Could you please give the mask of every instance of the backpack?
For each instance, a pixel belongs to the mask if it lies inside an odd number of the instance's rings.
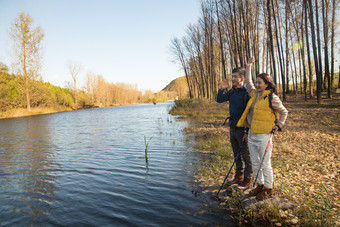
[[[275,124],[277,124],[278,119],[278,115],[277,111],[274,110],[272,106],[273,92],[270,93],[264,97],[265,100],[268,96],[269,102],[269,107],[274,111],[275,117]]]

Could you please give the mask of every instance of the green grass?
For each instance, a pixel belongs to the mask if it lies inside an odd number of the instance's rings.
[[[319,190],[316,194],[316,196],[311,196],[309,201],[305,206],[301,206],[299,212],[299,213],[304,215],[303,216],[302,222],[304,226],[330,226],[335,223],[332,223],[332,209],[333,207],[331,199],[329,198],[328,191],[325,185],[321,182],[319,186]]]
[[[150,145],[149,144],[153,137],[150,137],[148,141],[147,140],[145,135],[144,137],[145,151],[145,159],[147,163],[148,161],[148,152]]]

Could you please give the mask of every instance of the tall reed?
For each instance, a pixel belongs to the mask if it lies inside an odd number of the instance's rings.
[[[148,161],[148,156],[149,144],[151,140],[153,137],[150,137],[148,141],[147,142],[146,136],[144,136],[145,150],[145,159],[147,163]]]

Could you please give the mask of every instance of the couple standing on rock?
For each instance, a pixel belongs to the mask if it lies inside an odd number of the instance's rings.
[[[271,165],[272,142],[267,146],[269,140],[271,140],[271,132],[275,133],[283,127],[288,114],[288,112],[276,94],[276,88],[273,79],[269,74],[263,73],[256,76],[256,81],[254,86],[251,76],[251,65],[256,59],[253,57],[248,60],[247,68],[235,68],[232,72],[232,88],[228,91],[228,79],[223,80],[217,95],[217,102],[221,103],[229,100],[229,114],[230,140],[232,147],[236,164],[236,173],[234,179],[228,182],[229,185],[238,184],[236,189],[243,190],[250,189],[252,174],[258,172],[257,183],[257,187],[253,189],[248,193],[252,196],[256,196],[257,200],[262,200],[273,194],[273,171]],[[276,120],[276,112],[280,117]],[[261,166],[263,156],[264,158]]]

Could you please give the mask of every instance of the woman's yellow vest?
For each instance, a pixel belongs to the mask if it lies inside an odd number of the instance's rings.
[[[269,95],[271,91],[269,90],[264,90],[263,93],[256,103],[255,103],[250,131],[253,133],[264,133],[269,134],[274,126],[275,126],[275,113],[273,109],[269,106],[269,99],[268,95]],[[257,93],[256,90],[253,90],[250,95],[250,99],[247,104],[246,108],[237,124],[237,127],[245,127],[246,118],[249,111],[252,105],[255,101],[257,97]]]

